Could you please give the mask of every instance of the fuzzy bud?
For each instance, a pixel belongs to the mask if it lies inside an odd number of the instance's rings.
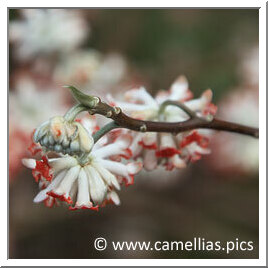
[[[34,140],[37,144],[38,141],[46,150],[60,152],[64,154],[77,155],[90,152],[94,143],[94,141],[92,137],[82,125],[78,122],[69,122],[65,120],[63,116],[57,116],[52,118],[37,128],[34,134]]]

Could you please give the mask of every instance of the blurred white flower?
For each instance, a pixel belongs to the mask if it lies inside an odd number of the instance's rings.
[[[45,86],[41,85],[29,76],[23,76],[16,80],[14,90],[9,91],[9,110],[10,120],[18,127],[27,132],[31,132],[34,128],[42,122],[56,114],[63,114],[66,110],[67,107],[66,96],[61,90],[57,90],[53,89],[54,85],[49,86]]]
[[[30,140],[30,135],[17,128],[16,127],[15,125],[10,123],[9,126],[9,179],[12,180],[16,177],[15,176],[19,171],[21,167],[21,158],[25,156],[25,144],[28,144]]]
[[[105,90],[105,87],[108,86],[115,85],[122,81],[127,73],[127,64],[125,60],[121,55],[113,53],[114,54],[109,54],[104,57],[99,69],[96,73],[92,82],[92,88],[97,87],[96,90]]]
[[[73,53],[67,55],[60,61],[56,67],[54,74],[55,80],[62,84],[71,85],[75,85],[84,89],[87,84],[93,80],[100,67],[102,60],[102,54],[95,50],[92,49],[88,50],[78,50]]]
[[[254,88],[258,91],[259,79],[259,51],[258,46],[254,47],[250,48],[252,49],[246,49],[246,50],[242,52],[241,61],[238,71],[242,81],[240,82],[246,86],[256,87]]]
[[[74,85],[81,88],[91,95],[95,94],[102,97],[106,94],[111,91],[115,92],[119,91],[121,87],[120,85],[127,77],[127,65],[123,57],[118,54],[109,54],[105,56],[95,50],[91,49],[92,50],[80,50],[66,56],[62,60],[57,66],[55,70],[54,75],[55,80],[62,84]]]
[[[9,27],[9,33],[10,39],[16,46],[19,57],[23,60],[31,59],[36,56],[45,56],[50,55],[55,52],[60,53],[65,53],[69,52],[81,44],[85,40],[89,33],[89,27],[84,19],[78,11],[59,9],[21,9],[21,12],[24,18],[21,20],[11,21]]]
[[[214,136],[213,147],[213,156],[209,161],[213,164],[215,168],[229,172],[237,171],[251,173],[257,172],[259,167],[259,140],[254,138],[243,135],[221,132]],[[258,92],[252,90],[238,89],[230,93],[219,105],[219,117],[225,120],[253,127],[258,127],[259,123],[259,115]]]
[[[61,114],[65,112],[67,107],[65,100],[65,95],[59,90],[53,90],[52,87],[48,88],[40,85],[28,76],[21,76],[16,82],[14,89],[9,92],[9,162],[10,178],[13,178],[16,173],[21,169],[21,158],[26,155],[25,145],[31,143],[31,133],[34,128],[49,117],[51,117],[56,114]],[[33,153],[37,148],[31,148]]]

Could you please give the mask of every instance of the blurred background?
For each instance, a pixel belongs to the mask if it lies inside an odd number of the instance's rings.
[[[169,172],[160,169],[150,173],[143,172],[136,177],[134,185],[120,191],[121,207],[108,206],[98,212],[92,211],[69,211],[62,207],[50,209],[32,202],[38,190],[30,171],[21,165],[21,158],[31,154],[27,151],[33,129],[53,115],[63,114],[74,103],[69,92],[63,89],[62,85],[71,84],[88,93],[96,94],[104,98],[108,92],[117,97],[124,91],[138,85],[144,85],[153,96],[160,89],[168,89],[177,76],[184,74],[188,78],[191,90],[198,97],[205,88],[212,88],[214,95],[214,103],[218,104],[218,118],[258,127],[258,10],[181,10],[177,9],[149,10],[100,9],[70,10],[21,10],[9,9],[9,81],[9,242],[9,258],[258,258],[258,219],[258,141],[252,138],[228,133],[216,133],[211,142],[212,154],[182,170]],[[216,251],[116,251],[109,249],[98,252],[93,247],[94,238],[102,236],[109,241],[192,241],[195,236],[214,241],[242,240],[254,242],[254,251],[233,251],[228,254]]]

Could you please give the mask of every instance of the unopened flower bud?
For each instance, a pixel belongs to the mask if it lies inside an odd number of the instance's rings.
[[[38,142],[49,151],[54,151],[72,155],[79,155],[83,153],[88,153],[91,151],[94,141],[92,137],[82,125],[78,122],[67,122],[63,116],[57,116],[52,118],[48,121],[43,124],[38,128],[36,130],[34,134],[34,139],[36,143]]]

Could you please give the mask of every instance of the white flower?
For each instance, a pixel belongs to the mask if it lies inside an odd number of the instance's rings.
[[[191,99],[193,95],[189,89],[187,80],[184,76],[180,76],[172,85],[169,91],[162,91],[158,93],[154,99],[144,88],[134,89],[126,92],[125,97],[127,102],[117,101],[108,96],[111,104],[118,106],[126,113],[135,118],[154,121],[177,122],[181,122],[189,119],[189,116],[180,108],[173,106],[167,106],[164,112],[160,114],[159,110],[162,103],[168,100],[177,101],[181,102],[193,111],[199,116],[206,116],[209,114],[214,115],[216,111],[216,106],[211,104],[212,94],[211,90],[207,90],[197,99]],[[130,132],[133,137],[133,142],[130,147],[134,158],[141,157],[143,158],[145,169],[152,170],[156,168],[158,164],[164,164],[168,170],[175,168],[181,168],[185,167],[188,161],[194,161],[199,160],[202,154],[207,154],[211,151],[207,148],[208,142],[208,138],[204,135],[204,131],[194,130],[175,135],[164,133],[142,133]]]
[[[129,159],[132,154],[129,147],[132,141],[131,136],[126,134],[114,139],[109,143],[111,139],[106,136],[102,137],[93,147],[93,139],[91,135],[98,129],[96,125],[95,117],[91,117],[85,116],[73,122],[66,121],[66,118],[57,116],[51,119],[36,130],[34,137],[36,142],[40,141],[41,145],[46,148],[46,151],[52,151],[57,146],[61,145],[61,150],[55,150],[59,152],[59,157],[50,159],[43,155],[42,160],[26,159],[21,160],[24,165],[32,169],[32,173],[41,190],[39,194],[35,197],[34,202],[40,202],[44,201],[46,206],[50,207],[58,203],[57,200],[64,201],[69,205],[74,204],[70,209],[72,210],[84,208],[95,209],[106,204],[111,202],[118,205],[120,201],[114,189],[120,189],[120,183],[125,182],[126,186],[132,184],[134,180],[134,176],[142,167],[142,162],[129,163],[127,164],[120,162],[123,158]],[[73,151],[73,157],[69,151],[67,155],[62,155],[68,148],[72,149],[72,142],[78,141],[79,149]],[[63,144],[65,140],[69,140],[69,147],[64,148]],[[54,147],[50,148],[52,141]]]
[[[78,12],[74,11],[59,9],[22,9],[21,11],[25,20],[15,21],[10,22],[10,40],[17,45],[18,56],[22,59],[30,59],[38,55],[49,55],[54,52],[58,52],[62,53],[70,51],[82,43],[85,39],[89,31],[89,29],[84,20]]]
[[[113,144],[94,146],[85,163],[81,164],[78,157],[64,156],[58,158],[48,159],[45,156],[40,162],[33,159],[23,159],[23,164],[33,170],[33,174],[37,181],[42,181],[41,187],[44,187],[44,180],[50,182],[45,185],[46,188],[41,190],[34,200],[34,202],[39,202],[46,201],[50,206],[54,201],[50,197],[55,198],[61,201],[65,201],[69,205],[74,204],[73,208],[70,205],[69,209],[85,209],[83,208],[95,209],[108,202],[112,202],[118,205],[120,201],[114,189],[120,189],[119,182],[125,181],[127,185],[132,184],[134,175],[141,169],[142,165],[140,162],[125,164],[115,161],[109,159],[110,157],[118,155],[124,156],[126,150],[129,146],[132,138],[128,135],[124,135],[120,139],[116,139]]]

